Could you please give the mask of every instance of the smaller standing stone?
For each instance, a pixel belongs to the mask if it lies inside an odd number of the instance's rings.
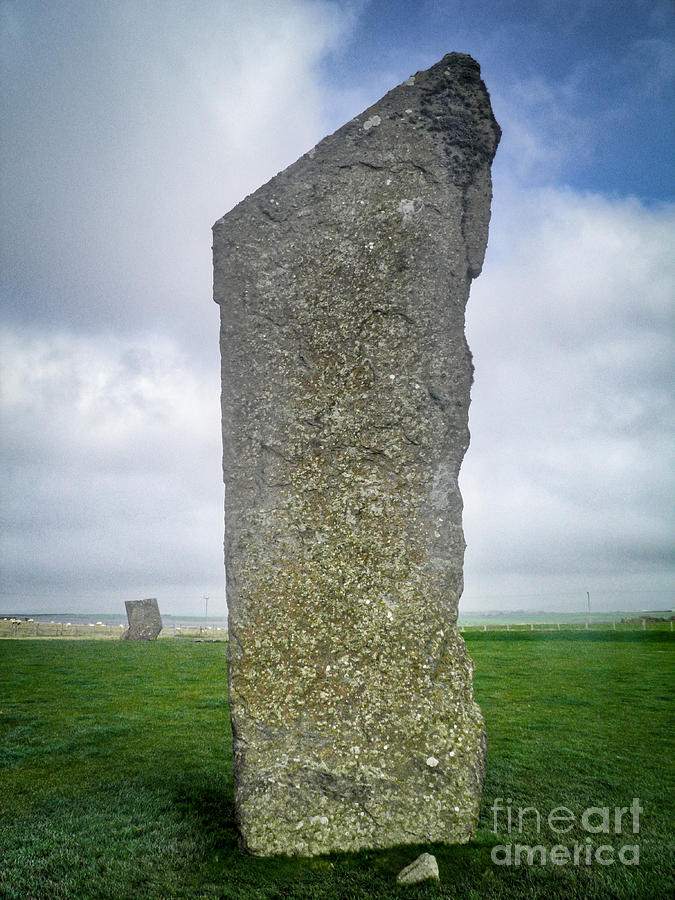
[[[423,853],[414,861],[400,872],[397,877],[397,883],[404,884],[414,884],[429,879],[433,879],[439,881],[439,872],[436,858],[431,854],[427,853]]]
[[[143,600],[131,601],[125,601],[125,603],[129,626],[122,636],[122,640],[155,641],[162,630],[163,625],[156,598],[148,598]]]

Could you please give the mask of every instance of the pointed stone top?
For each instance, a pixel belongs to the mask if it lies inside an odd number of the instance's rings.
[[[288,180],[311,183],[320,168],[345,169],[357,165],[380,169],[412,162],[419,165],[421,145],[426,145],[430,164],[440,161],[456,187],[465,187],[474,180],[477,169],[490,166],[501,136],[501,130],[493,115],[487,90],[481,79],[479,64],[469,55],[451,52],[428,69],[415,73],[342,127],[321,141],[298,160],[244,200],[215,224],[216,229],[251,200],[261,200],[266,217],[278,220],[281,214],[270,192],[281,189]]]

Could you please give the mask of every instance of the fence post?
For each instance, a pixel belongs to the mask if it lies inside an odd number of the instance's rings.
[[[506,628],[507,632],[510,631],[510,626],[508,622],[506,625]]]
[[[646,618],[642,618],[642,630],[645,631],[646,631]]]
[[[530,627],[531,631],[534,631],[534,623],[530,623]]]
[[[36,622],[35,627],[35,636],[38,636],[39,634],[39,622]]]
[[[558,621],[557,625],[557,629],[558,631],[562,630],[560,628],[560,624]]]

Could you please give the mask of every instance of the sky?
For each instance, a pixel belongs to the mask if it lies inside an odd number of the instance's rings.
[[[466,323],[476,371],[470,412],[471,444],[460,475],[467,546],[462,613],[517,609],[582,611],[589,591],[593,609],[666,609],[673,606],[673,328],[675,200],[672,156],[675,6],[665,0],[501,0],[419,0],[412,2],[305,0],[59,0],[0,0],[0,528],[0,612],[117,612],[128,598],[157,597],[164,613],[200,615],[209,596],[209,615],[225,616],[218,311],[212,299],[211,225],[238,202],[400,82],[454,50],[477,58],[504,135],[493,167],[494,193],[490,237],[483,274],[473,284]]]

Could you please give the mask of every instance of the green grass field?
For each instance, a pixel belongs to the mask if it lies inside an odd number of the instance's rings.
[[[475,842],[457,847],[423,846],[311,859],[254,859],[238,853],[233,818],[229,727],[225,694],[225,645],[168,640],[153,644],[95,641],[0,641],[0,897],[10,900],[65,898],[552,898],[659,898],[671,895],[674,733],[672,714],[673,634],[661,630],[620,632],[472,633],[465,636],[476,665],[475,689],[488,725],[489,757],[480,827]],[[496,865],[491,858],[492,847],[513,844],[582,847],[579,865]],[[395,885],[395,874],[424,849],[436,853],[442,882],[406,888]],[[589,834],[578,820],[589,807],[611,808],[612,833]],[[622,820],[622,834],[614,834],[614,807],[628,807],[635,797],[641,802],[639,833],[633,834],[628,813]],[[570,831],[556,836],[547,825],[547,814],[562,805],[576,815]],[[615,862],[584,864],[589,837],[592,849],[605,844]],[[623,845],[639,846],[639,865],[624,865],[617,857]],[[524,814],[522,835],[517,829],[517,809],[534,806],[543,819],[538,835],[533,811]],[[507,833],[506,810],[499,810],[495,834],[493,803],[513,808],[513,832]]]

